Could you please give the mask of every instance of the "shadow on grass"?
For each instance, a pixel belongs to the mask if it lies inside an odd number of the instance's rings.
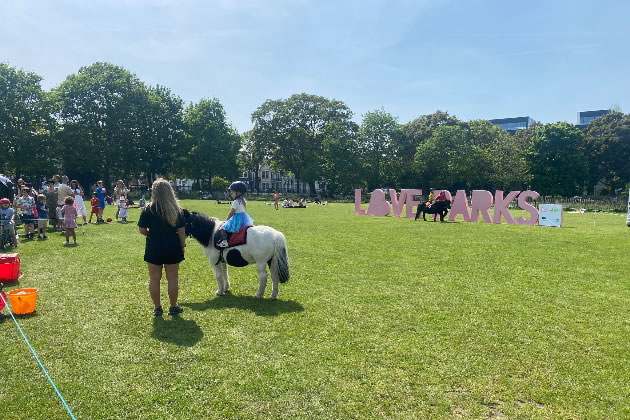
[[[183,319],[178,316],[174,316],[169,318],[155,317],[153,323],[153,328],[152,337],[160,341],[174,344],[185,347],[191,347],[198,343],[203,338],[203,332],[194,320],[187,320]]]
[[[248,310],[253,312],[258,316],[276,316],[282,313],[296,312],[300,312],[304,310],[303,306],[295,301],[285,300],[258,299],[252,296],[237,296],[227,293],[222,296],[199,303],[180,303],[180,305],[188,307],[196,311],[204,311],[208,309],[213,309],[218,310],[228,308],[233,308],[243,310]]]

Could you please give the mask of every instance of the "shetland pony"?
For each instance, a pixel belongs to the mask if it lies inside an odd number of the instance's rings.
[[[227,265],[240,267],[250,264],[256,264],[259,280],[259,287],[255,297],[262,298],[265,293],[268,275],[267,270],[267,264],[271,273],[272,285],[271,299],[276,299],[278,294],[278,283],[286,283],[289,279],[289,265],[286,241],[283,234],[268,226],[252,226],[247,231],[247,243],[223,249],[217,249],[214,245],[219,223],[218,219],[184,209],[186,236],[192,236],[200,243],[205,254],[212,265],[218,285],[216,296],[223,295],[230,287]]]
[[[425,222],[426,220],[425,214],[439,214],[440,218],[440,222],[444,222],[444,218],[448,212],[451,207],[451,201],[447,199],[445,200],[439,200],[427,208],[426,203],[418,204],[415,220],[419,218],[421,212],[424,220]]]

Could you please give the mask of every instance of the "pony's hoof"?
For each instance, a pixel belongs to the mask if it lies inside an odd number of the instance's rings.
[[[264,296],[261,294],[255,294],[255,298],[260,299]]]
[[[271,295],[270,298],[271,300],[275,300],[277,299],[277,295]]]
[[[218,296],[220,296],[224,294],[224,292],[219,290],[218,290],[214,293]]]

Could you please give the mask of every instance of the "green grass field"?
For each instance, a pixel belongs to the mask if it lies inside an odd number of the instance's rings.
[[[215,297],[216,283],[212,270],[199,245],[190,237],[180,272],[180,303],[186,311],[179,317],[154,318],[147,288],[148,276],[143,258],[144,240],[135,225],[140,210],[130,210],[130,224],[88,225],[78,247],[63,247],[60,233],[50,233],[48,241],[25,241],[19,248],[24,275],[18,287],[39,288],[37,312],[17,319],[77,419],[319,418],[323,419],[514,418],[630,418],[630,284],[628,280],[630,229],[625,226],[625,214],[566,214],[563,229],[491,224],[415,222],[406,218],[354,216],[352,204],[315,205],[303,210],[275,209],[260,202],[250,202],[247,209],[258,224],[269,225],[286,234],[291,266],[291,281],[280,285],[279,300],[270,301],[271,281],[264,300],[253,299],[258,285],[255,267],[230,268],[232,294]],[[69,417],[11,319],[0,322],[0,419],[60,419]],[[230,207],[207,201],[182,201],[185,207],[225,219]],[[162,282],[163,305],[167,306],[166,281]]]

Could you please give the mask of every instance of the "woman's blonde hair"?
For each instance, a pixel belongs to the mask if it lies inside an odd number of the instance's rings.
[[[176,198],[173,190],[169,182],[162,178],[158,178],[152,185],[152,200],[150,204],[151,209],[171,226],[175,228],[177,221],[177,217],[181,212],[181,208]]]

